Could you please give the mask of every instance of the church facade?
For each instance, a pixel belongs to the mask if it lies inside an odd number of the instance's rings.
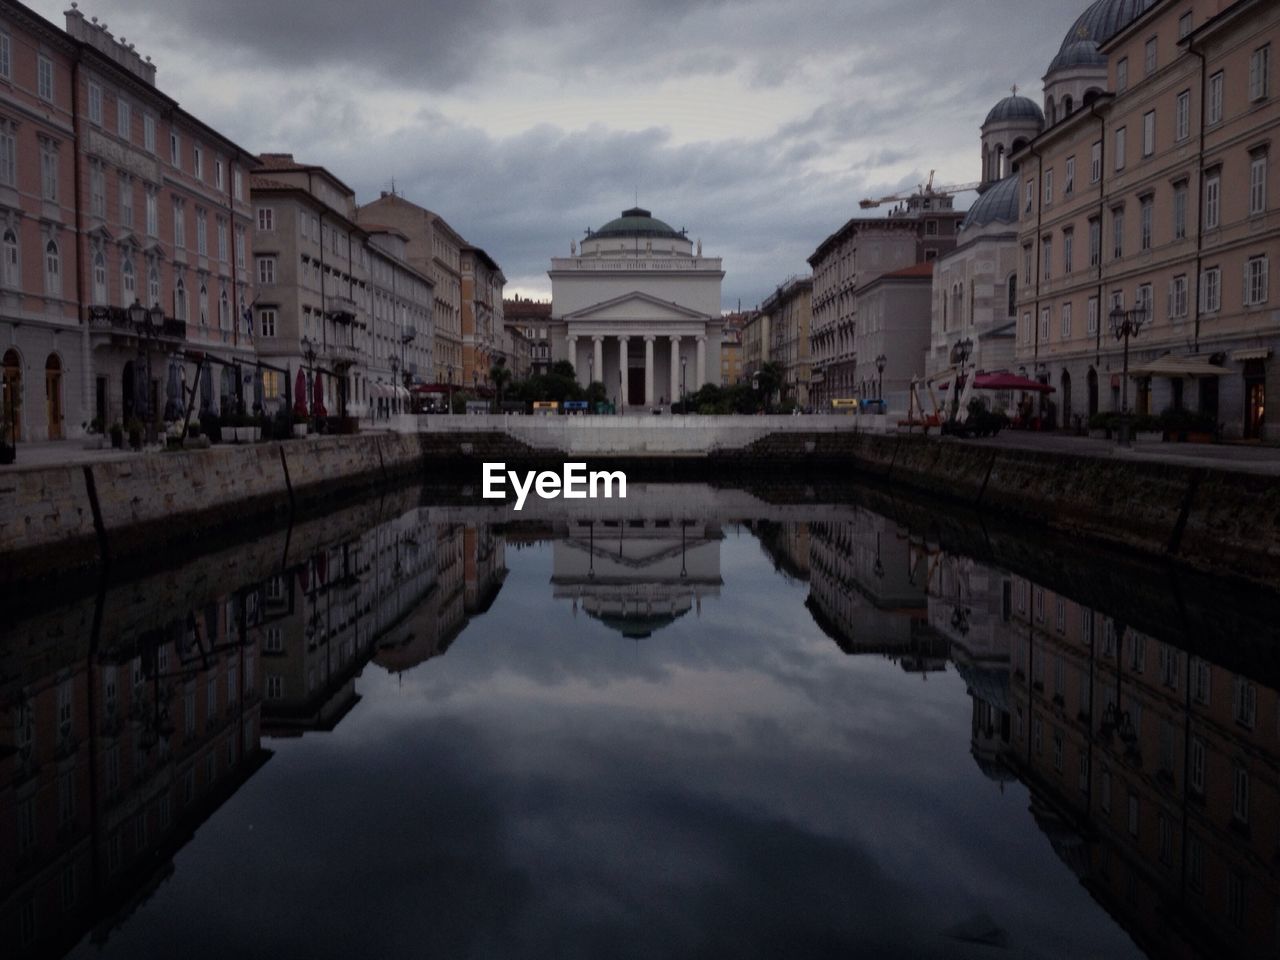
[[[549,272],[552,284],[552,315],[549,327],[553,358],[571,362],[582,385],[598,380],[619,409],[662,407],[698,390],[703,384],[721,384],[721,289],[724,276],[721,258],[702,256],[701,244],[636,206],[597,230],[588,230],[580,246],[571,244],[569,257],[553,258]]]

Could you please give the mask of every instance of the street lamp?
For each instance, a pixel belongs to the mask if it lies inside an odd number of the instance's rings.
[[[400,366],[400,359],[393,354],[389,357],[389,364],[392,375],[393,398],[395,403],[399,402],[398,389],[398,374]],[[393,404],[389,402],[389,410]]]
[[[879,399],[883,400],[883,376],[884,370],[887,364],[887,357],[882,353],[876,357],[875,362],[879,377],[878,388],[878,395]]]
[[[1127,310],[1117,304],[1109,314],[1112,331],[1118,341],[1123,339],[1122,405],[1120,431],[1120,444],[1129,447],[1128,367],[1129,361],[1129,338],[1137,335],[1150,318],[1149,305],[1141,300],[1137,307]]]

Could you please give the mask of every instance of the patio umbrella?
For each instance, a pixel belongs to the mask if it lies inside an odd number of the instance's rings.
[[[293,414],[298,417],[307,417],[306,381],[303,370],[300,367],[295,380]]]
[[[327,412],[324,403],[323,388],[320,374],[317,372],[314,377],[313,384],[312,415],[318,417],[327,417]]]
[[[202,414],[211,412],[213,405],[213,393],[212,370],[211,365],[206,362],[203,366],[201,373],[201,394],[200,409]]]
[[[1056,392],[1055,388],[1041,382],[1006,372],[980,373],[975,376],[974,385],[975,389],[984,390],[1037,392],[1046,394]]]
[[[183,406],[179,373],[179,365],[171,360],[169,366],[164,417],[165,421],[173,421],[181,418],[183,414]]]

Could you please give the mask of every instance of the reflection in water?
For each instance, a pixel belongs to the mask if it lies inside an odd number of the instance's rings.
[[[534,530],[498,529],[466,514],[395,502],[310,526],[25,620],[0,645],[0,933],[6,956],[61,955],[79,945],[121,954],[173,946],[163,920],[191,895],[236,904],[205,956],[232,953],[246,942],[313,956],[343,956],[345,946],[324,941],[330,912],[357,928],[373,922],[368,907],[278,904],[296,931],[282,941],[269,877],[303,879],[312,834],[292,820],[325,793],[367,789],[391,833],[384,851],[422,849],[417,870],[450,878],[427,893],[396,871],[367,880],[374,901],[398,902],[403,887],[446,911],[409,939],[376,940],[387,955],[499,953],[535,956],[573,936],[588,953],[694,955],[713,944],[744,955],[811,955],[894,946],[916,955],[977,956],[997,945],[1024,956],[1085,955],[1272,956],[1280,943],[1280,722],[1274,679],[1236,654],[1231,669],[1127,625],[1133,610],[1095,610],[1086,598],[944,548],[936,539],[861,507],[818,508],[740,524],[682,519],[563,519]],[[414,805],[378,804],[378,738],[397,751],[391,767]],[[296,852],[255,861],[235,837],[242,824],[262,823],[260,842]],[[622,662],[594,636],[646,639],[646,660]],[[353,824],[329,819],[324,826],[335,858]],[[737,916],[738,938],[697,933]],[[737,544],[753,540],[764,550],[770,571]],[[967,739],[976,774],[955,765]],[[512,757],[500,761],[502,738],[518,738]],[[658,885],[686,893],[661,900]]]

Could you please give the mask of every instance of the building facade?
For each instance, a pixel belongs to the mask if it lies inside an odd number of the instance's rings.
[[[550,302],[517,297],[503,301],[504,323],[509,330],[517,331],[527,344],[529,353],[529,375],[548,374],[551,364],[551,350],[549,329],[552,307]]]
[[[410,387],[433,374],[434,340],[433,335],[434,285],[429,277],[408,265],[408,238],[398,230],[366,223],[371,293],[369,316],[371,327],[370,353],[367,359],[371,399],[369,406],[375,416],[406,411]]]
[[[930,341],[932,284],[935,260],[883,274],[858,290],[855,299],[855,311],[860,319],[855,331],[855,354],[864,361],[857,364],[860,378],[856,386],[858,398],[894,397],[893,409],[907,409],[906,398],[912,379],[919,371]]]
[[[759,308],[760,313],[769,315],[768,330],[770,340],[768,360],[775,362],[782,367],[782,382],[780,386],[780,401],[793,403],[804,408],[810,401],[810,336],[813,282],[811,277],[792,277],[782,284]]]
[[[1277,426],[1267,423],[1267,398],[1280,391],[1280,375],[1273,358],[1280,341],[1280,315],[1268,284],[1280,257],[1280,220],[1275,201],[1278,184],[1271,137],[1280,122],[1275,70],[1280,8],[1252,0],[1135,4],[1099,0],[1075,23],[1063,49],[1086,36],[1097,43],[1099,80],[1082,102],[1055,99],[1051,126],[1013,159],[1021,165],[1019,237],[1022,257],[1017,356],[1019,365],[1056,388],[1062,425],[1100,411],[1120,411],[1127,393],[1131,411],[1156,414],[1172,407],[1211,415],[1227,437],[1274,438]],[[1111,314],[1135,310],[1144,326],[1129,342],[1130,384],[1123,384],[1124,342],[1112,334]]]
[[[504,331],[502,289],[505,284],[505,278],[497,263],[481,248],[467,245],[462,248],[460,257],[461,285],[462,384],[474,388],[489,382],[491,369],[496,360],[504,354],[502,338]]]
[[[708,383],[720,384],[721,286],[724,275],[720,258],[703,257],[700,245],[640,208],[632,208],[594,232],[589,230],[580,247],[571,244],[570,257],[552,258],[552,357],[570,361],[581,383],[600,381],[619,407],[650,408],[667,403]]]
[[[18,3],[0,3],[0,82],[0,209],[3,268],[0,272],[0,351],[3,355],[3,401],[18,441],[68,438],[135,418],[152,422],[169,419],[185,404],[184,389],[194,384],[195,366],[186,353],[204,353],[230,364],[252,361],[254,338],[242,315],[252,288],[246,270],[250,213],[246,174],[252,155],[187,112],[155,86],[155,66],[103,25],[70,8],[63,31]],[[229,377],[221,379],[220,397],[239,397],[243,389]],[[146,307],[145,321],[130,317],[129,306]]]
[[[742,327],[741,335],[742,341],[742,375],[744,382],[750,382],[752,375],[771,359],[770,316],[758,309],[747,316]]]

